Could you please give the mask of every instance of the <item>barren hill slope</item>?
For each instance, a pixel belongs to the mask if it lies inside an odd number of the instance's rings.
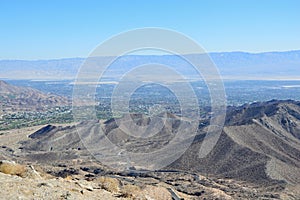
[[[46,94],[39,91],[35,89],[24,87],[14,86],[9,84],[4,81],[0,80],[0,104],[4,112],[13,111],[24,111],[43,110],[51,107],[64,105],[68,105],[69,103],[68,99],[63,97],[52,94]]]
[[[205,159],[198,159],[198,151],[203,141],[204,135],[198,135],[189,149],[182,158],[173,163],[172,168],[186,169],[192,169],[199,172],[217,175],[223,177],[228,177],[253,182],[265,184],[271,183],[273,179],[278,181],[283,180],[290,183],[300,183],[300,141],[299,137],[300,119],[300,106],[299,102],[289,101],[273,101],[246,105],[236,108],[232,108],[228,111],[226,123],[220,138],[213,150]]]
[[[289,183],[300,183],[300,142],[299,138],[300,118],[300,106],[299,102],[289,101],[271,101],[263,103],[257,103],[229,109],[225,126],[218,142],[211,153],[203,159],[198,158],[198,153],[205,135],[205,127],[200,128],[198,134],[191,145],[181,158],[166,168],[170,169],[199,172],[203,174],[208,174],[262,184],[269,184],[278,183],[282,181]],[[100,129],[103,129],[107,137],[116,145],[128,151],[138,152],[143,151],[147,152],[154,148],[159,148],[171,140],[177,132],[179,118],[172,116],[158,135],[145,139],[139,139],[129,136],[118,128],[118,127],[113,119],[101,124],[97,121],[87,122],[83,122],[75,127],[60,127],[48,126],[43,128],[29,136],[29,140],[23,143],[23,152],[31,152],[27,155],[32,159],[44,158],[48,161],[52,159],[68,159],[68,157],[83,157],[88,156],[81,139],[98,148],[97,145],[103,138],[97,134]],[[148,123],[147,118],[140,118],[139,124]],[[81,129],[81,136],[78,135],[77,129]],[[105,147],[101,147],[101,150],[106,151]],[[136,118],[143,117],[136,114]],[[31,154],[34,152],[38,154]]]

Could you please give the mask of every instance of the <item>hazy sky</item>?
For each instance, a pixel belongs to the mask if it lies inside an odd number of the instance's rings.
[[[284,51],[300,49],[300,0],[293,0],[218,0],[180,0],[119,0],[93,1],[41,0],[34,1],[26,0],[0,0],[0,59],[40,59],[74,57],[85,57],[100,43],[111,36],[127,30],[145,27],[161,27],[176,30],[189,36],[198,42],[205,49],[210,52],[233,51],[261,52],[266,51]]]

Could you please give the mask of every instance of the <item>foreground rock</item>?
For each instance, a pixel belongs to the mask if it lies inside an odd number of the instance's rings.
[[[274,187],[268,189],[255,186],[233,180],[204,177],[198,174],[191,174],[184,172],[150,172],[145,174],[121,173],[109,171],[105,171],[104,175],[91,174],[89,169],[93,169],[93,163],[89,163],[88,167],[82,167],[73,169],[78,172],[65,176],[59,171],[70,171],[69,166],[61,166],[57,167],[51,166],[35,166],[38,177],[13,175],[0,172],[1,197],[5,199],[101,199],[142,199],[149,200],[153,199],[164,200],[168,200],[176,197],[186,199],[281,199],[296,199],[300,197],[297,192],[299,188],[295,187],[289,187],[288,190],[279,190]],[[28,165],[23,165],[25,168],[30,169]]]

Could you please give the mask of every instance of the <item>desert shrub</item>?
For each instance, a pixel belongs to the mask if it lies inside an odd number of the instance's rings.
[[[26,175],[26,171],[27,171],[25,166],[23,165],[18,164],[14,162],[6,161],[0,161],[0,172],[4,173],[5,174],[15,175],[23,177]]]
[[[99,185],[101,188],[106,190],[112,193],[116,193],[119,192],[120,181],[118,179],[114,178],[101,176],[101,177],[98,178]]]
[[[129,185],[124,185],[121,189],[121,193],[122,197],[134,199],[135,198],[137,198],[141,196],[140,194],[141,192],[141,188],[135,185],[131,185],[127,184]]]
[[[172,199],[170,192],[165,188],[161,187],[151,186],[146,186],[146,187],[142,192],[145,197],[147,197],[147,199],[152,199],[167,200]]]

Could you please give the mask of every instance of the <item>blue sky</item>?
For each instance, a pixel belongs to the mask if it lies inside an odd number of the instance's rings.
[[[268,51],[284,51],[300,49],[300,1],[296,0],[207,0],[131,0],[84,1],[50,0],[46,1],[20,0],[0,0],[0,59],[42,59],[76,57],[86,57],[95,47],[108,38],[123,31],[145,27],[158,27],[172,29],[188,35],[199,43],[205,49],[210,52],[233,51],[261,52]]]

